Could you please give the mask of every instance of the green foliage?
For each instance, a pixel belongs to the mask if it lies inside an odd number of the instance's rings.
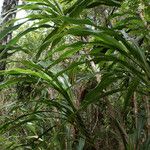
[[[17,7],[29,12],[25,22],[9,27],[4,28],[1,32],[0,39],[12,31],[16,32],[11,41],[6,45],[0,46],[10,52],[12,57],[18,54],[18,51],[22,51],[21,56],[24,56],[24,51],[26,54],[25,58],[13,58],[17,62],[15,67],[12,67],[13,60],[8,58],[9,66],[7,70],[0,70],[0,75],[5,77],[5,81],[0,83],[0,89],[6,99],[1,105],[5,104],[2,108],[2,112],[0,131],[1,149],[37,149],[41,150],[50,149],[82,150],[107,149],[142,149],[148,150],[150,145],[149,114],[150,72],[149,53],[147,48],[149,47],[149,32],[143,37],[144,33],[149,31],[149,26],[146,2],[134,1],[134,3],[144,5],[144,18],[136,16],[135,8],[130,11],[132,7],[130,0],[124,2],[115,0],[107,0],[103,1],[93,0],[75,0],[62,1],[50,0],[26,0],[27,4]],[[84,14],[94,10],[95,18],[97,15],[95,11],[96,8],[102,9],[104,7],[106,13],[104,25],[100,25],[97,17],[97,22],[91,19],[92,14]],[[9,101],[5,95],[13,95],[13,93],[9,93],[9,89],[16,89],[13,101]],[[136,31],[136,27],[143,27],[140,31]],[[142,44],[139,44],[139,40],[142,35]],[[111,9],[111,13],[107,12]],[[21,26],[20,30],[16,30]]]

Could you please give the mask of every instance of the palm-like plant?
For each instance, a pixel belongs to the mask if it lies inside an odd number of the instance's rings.
[[[25,22],[35,20],[31,26],[14,37],[6,46],[7,48],[13,46],[13,50],[15,50],[14,44],[23,36],[30,32],[44,28],[49,32],[31,60],[25,60],[19,61],[25,68],[14,68],[0,72],[0,75],[9,75],[9,78],[0,85],[1,89],[20,82],[27,83],[32,90],[24,100],[16,103],[20,107],[15,107],[10,112],[17,116],[9,117],[11,121],[5,121],[1,127],[1,131],[7,138],[6,132],[16,134],[10,137],[19,140],[15,127],[20,131],[19,136],[24,135],[21,140],[9,145],[10,149],[23,146],[30,149],[97,149],[101,148],[99,142],[100,138],[103,134],[108,136],[112,134],[116,136],[111,140],[120,141],[117,143],[124,143],[124,149],[147,149],[149,145],[149,101],[148,97],[150,86],[149,82],[150,78],[150,67],[144,50],[134,41],[129,41],[125,35],[117,28],[102,27],[94,23],[91,19],[83,18],[82,12],[90,8],[97,7],[102,4],[117,7],[121,6],[121,2],[112,0],[102,1],[68,1],[65,7],[57,1],[44,0],[40,1],[36,0],[27,0],[27,4],[21,7],[22,9],[34,11],[34,13],[28,15]],[[5,29],[2,33],[3,36],[12,30],[20,27],[24,23],[20,23],[10,28]],[[80,92],[80,83],[83,88]],[[145,111],[142,111],[142,107],[145,107]],[[104,132],[101,132],[102,128],[104,128]],[[120,148],[123,146],[120,144]]]

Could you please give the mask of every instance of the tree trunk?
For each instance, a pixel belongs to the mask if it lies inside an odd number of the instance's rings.
[[[7,12],[14,11],[16,7],[18,4],[19,0],[4,0],[2,8],[1,17],[3,21],[2,21],[1,25],[5,25],[6,22],[8,22],[14,18],[15,18],[16,14],[16,12],[12,13],[7,14],[9,13]],[[5,70],[6,66],[6,61],[8,54],[7,56],[7,51],[5,52],[2,50],[0,50],[0,60],[4,60],[0,62],[0,70]],[[10,33],[6,35],[0,42],[0,44],[5,45],[9,42],[12,37],[12,33]],[[4,76],[0,76],[0,81],[1,83],[4,79]],[[12,26],[12,24],[8,25],[11,26]]]

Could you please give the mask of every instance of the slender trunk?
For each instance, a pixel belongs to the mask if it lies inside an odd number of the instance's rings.
[[[2,17],[2,21],[1,25],[5,25],[5,23],[6,23],[13,19],[14,17],[15,19],[16,13],[17,12],[11,13],[10,12],[10,11],[14,11],[15,8],[18,4],[19,0],[4,0],[2,8],[1,17]],[[5,70],[6,68],[6,60],[8,55],[7,52],[8,51],[2,50],[0,52],[0,60],[4,60],[0,62],[0,70]],[[0,44],[5,45],[9,42],[12,37],[12,33],[10,33],[6,35],[0,42]],[[4,79],[4,76],[0,76],[0,81],[1,83]],[[9,25],[12,26],[12,24]]]
[[[135,126],[137,129],[138,119],[138,107],[136,98],[136,94],[135,91],[132,99],[133,101],[133,106],[134,104],[133,108],[135,121]]]

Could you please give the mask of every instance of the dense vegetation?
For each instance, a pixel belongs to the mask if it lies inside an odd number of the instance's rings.
[[[6,67],[0,69],[1,82],[0,83],[0,125],[0,150],[26,149],[39,150],[150,150],[150,144],[150,50],[150,4],[149,0],[25,0],[23,5],[17,6],[17,9],[9,10],[3,17],[9,15],[17,11],[24,10],[28,13],[26,17],[18,20],[12,17],[1,25],[0,32],[0,41],[4,40],[9,34],[13,35],[4,45],[1,41],[0,50],[0,65],[5,63]]]

